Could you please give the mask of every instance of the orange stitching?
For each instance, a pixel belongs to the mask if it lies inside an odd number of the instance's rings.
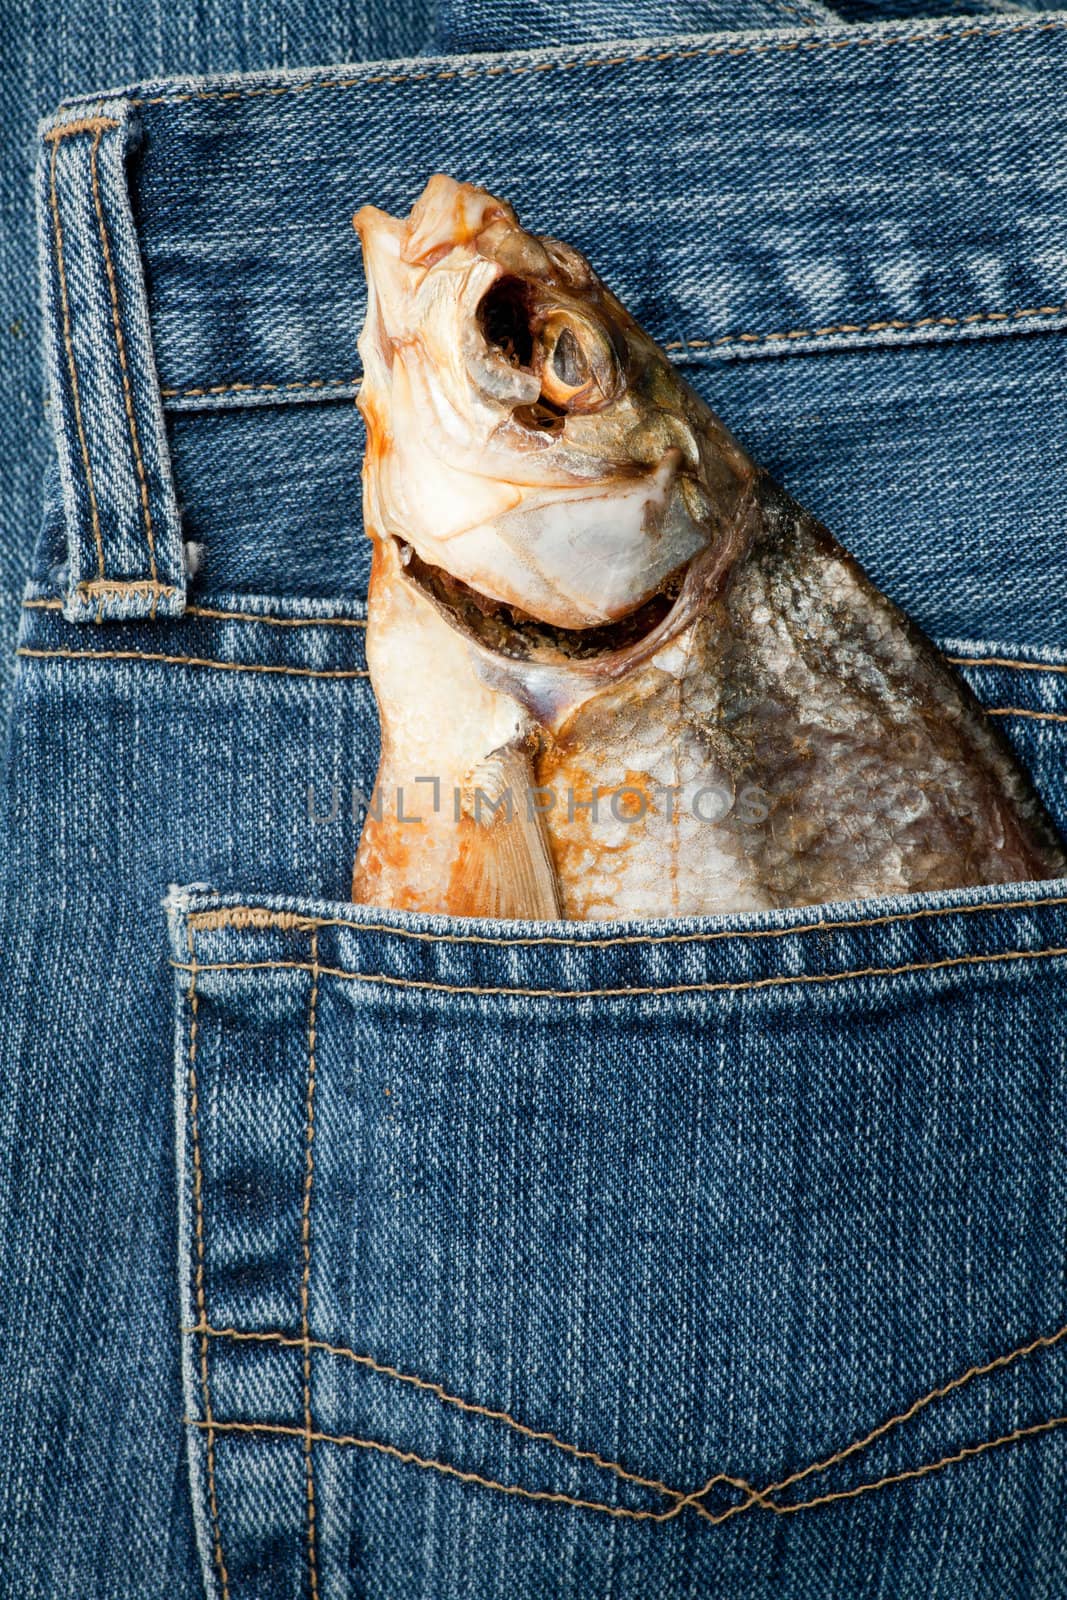
[[[903,1482],[922,1478],[943,1468],[983,1454],[992,1449],[1044,1434],[1067,1424],[1067,1415],[1061,1415],[1036,1424],[1015,1429],[1008,1433],[972,1446],[966,1446],[933,1462],[866,1482],[847,1490],[830,1492],[808,1500],[785,1505],[768,1502],[766,1507],[778,1515],[790,1515],[838,1501],[852,1498]],[[738,1508],[732,1507],[710,1519],[719,1525],[737,1512]]]
[[[460,73],[453,69],[415,73],[387,73],[348,79],[332,79],[231,90],[205,90],[161,95],[130,101],[135,105],[165,105],[216,99],[237,100],[308,92],[312,90],[357,89],[388,83],[399,84],[429,79],[470,81],[482,77],[526,75],[532,71],[568,70],[730,56],[734,57],[801,50],[810,53],[856,47],[887,47],[897,45],[929,45],[960,42],[971,39],[996,40],[1014,35],[1059,31],[1066,25],[1060,22],[1041,22],[994,28],[972,27],[951,33],[900,35],[892,37],[877,35],[838,39],[807,39],[742,46],[715,46],[700,49],[665,51],[655,55],[623,55],[606,60],[594,57],[477,69]]]
[[[50,127],[43,135],[43,139],[54,146],[60,139],[85,132],[94,132],[98,137],[104,130],[117,128],[121,125],[117,120],[102,116],[93,116]]]
[[[378,1374],[433,1394],[439,1401],[465,1412],[499,1422],[532,1441],[547,1443],[575,1459],[589,1462],[635,1485],[657,1491],[671,1498],[683,1497],[686,1492],[670,1488],[665,1482],[634,1473],[594,1451],[566,1442],[550,1431],[535,1429],[521,1422],[509,1413],[455,1396],[438,1383],[403,1371],[350,1348],[319,1340],[309,1340],[310,1347],[349,1360]],[[302,1348],[304,1340],[273,1331],[245,1331],[199,1324],[195,1327],[183,1329],[183,1333],[250,1342],[276,1343],[285,1348]]]
[[[270,393],[308,389],[315,390],[330,388],[353,387],[358,388],[360,384],[360,374],[350,378],[319,379],[256,384],[238,381],[213,385],[205,384],[184,388],[162,386],[160,391],[163,398],[178,398],[209,397],[232,393]]]
[[[261,623],[272,626],[287,627],[308,627],[324,625],[341,626],[366,629],[366,619],[336,616],[310,617],[285,617],[242,611],[220,609],[202,605],[191,604],[185,607],[185,616],[198,615],[214,619]],[[31,598],[23,601],[23,609],[37,609],[62,610],[63,603],[61,599],[41,598]],[[83,589],[96,591],[100,586],[94,582],[78,586],[79,590]],[[172,585],[161,584],[153,586],[163,592],[174,592]],[[123,589],[149,586],[144,584],[111,585]]]
[[[239,915],[234,918],[233,925],[242,928],[263,928],[275,926],[281,929],[295,931],[308,931],[323,925],[321,920],[292,912],[270,912],[262,908],[239,907],[234,909]],[[210,920],[217,916],[221,917],[221,913],[206,912],[201,914],[193,914],[189,919],[192,925],[198,928],[216,928],[227,924],[223,922]]]
[[[185,607],[185,615],[196,615],[223,620],[233,620],[285,627],[338,626],[366,629],[366,619],[340,616],[305,617],[286,617],[217,608],[205,605],[191,604]],[[1067,664],[1044,663],[1001,657],[987,657],[945,656],[950,664],[966,667],[994,666],[1016,670],[1067,674]],[[63,601],[50,598],[29,598],[22,601],[23,609],[62,609]],[[96,592],[100,586],[95,580],[79,585],[79,589]],[[173,592],[173,586],[163,584],[156,586],[163,592]],[[130,583],[111,587],[127,588],[141,586]]]
[[[122,580],[95,579],[80,582],[75,586],[78,595],[87,599],[93,597],[122,597],[131,593],[149,593],[155,595],[176,593],[175,586],[152,579]],[[27,606],[37,602],[26,602]]]
[[[339,679],[368,678],[367,669],[318,669],[280,665],[220,661],[215,659],[128,650],[39,649],[20,646],[15,653],[20,656],[41,659],[61,658],[68,659],[96,659],[141,660],[178,665],[324,679]]]
[[[766,333],[733,333],[712,337],[696,337],[665,342],[661,347],[666,352],[713,349],[736,343],[748,344],[855,335],[892,330],[907,331],[936,326],[950,327],[980,323],[1027,320],[1067,313],[1066,303],[1025,308],[1006,313],[979,312],[954,316],[926,316],[913,320],[883,319],[861,324],[842,323],[810,329],[806,328]],[[242,382],[214,385],[203,384],[186,389],[161,388],[164,398],[183,398],[213,396],[229,393],[274,393],[288,390],[359,387],[359,377],[256,384]]]
[[[713,338],[701,338],[672,341],[661,346],[665,351],[714,348],[737,342],[746,343],[797,341],[802,339],[846,336],[891,330],[906,331],[929,327],[952,327],[964,324],[1013,321],[1058,315],[1067,312],[1067,303],[1034,308],[1029,307],[1006,313],[979,312],[954,316],[925,316],[915,320],[883,319],[859,324],[843,323],[813,328],[792,329],[784,332],[729,334]]]
[[[977,658],[961,656],[949,656],[945,658],[952,664],[971,667],[994,666],[1023,671],[1034,671],[1067,674],[1067,665],[1026,661],[995,656]]]
[[[335,926],[388,934],[417,941],[435,943],[482,944],[505,947],[556,945],[578,948],[612,948],[617,945],[644,944],[700,943],[731,939],[774,939],[816,932],[820,933],[958,915],[1067,905],[1067,896],[997,901],[916,910],[863,919],[825,920],[782,928],[746,930],[723,930],[655,935],[622,935],[614,938],[588,939],[559,935],[499,937],[486,935],[439,933],[342,918],[302,918],[320,927]],[[197,929],[215,930],[224,926],[266,928],[295,926],[296,913],[272,911],[262,907],[235,906],[189,913],[189,919]]]
[[[197,1252],[196,1279],[196,1297],[200,1323],[206,1323],[206,1307],[204,1274],[205,1246],[204,1242],[203,1181],[199,1129],[199,1100],[195,1065],[198,1036],[198,998],[196,990],[196,964],[193,929],[187,927],[187,941],[190,969],[187,997],[190,1008],[190,1023],[188,1053],[188,1082],[191,1130],[193,1139],[195,1225]],[[214,1539],[214,1555],[222,1591],[222,1600],[229,1600],[228,1575],[223,1556],[216,1486],[214,1442],[216,1428],[211,1407],[209,1381],[208,1340],[206,1334],[201,1337],[201,1378],[207,1435],[206,1459],[210,1509]]]
[[[314,1101],[316,1074],[316,1023],[318,992],[318,953],[317,932],[311,932],[312,976],[308,1018],[308,1057],[306,1131],[306,1164],[301,1231],[303,1255],[303,1270],[300,1293],[303,1358],[303,1382],[308,1563],[311,1600],[318,1600],[318,1575],[316,1541],[316,1515],[312,1447],[311,1370],[311,1342],[309,1334],[309,1295],[311,1256],[310,1212],[314,1167],[313,1149],[314,1133]]]
[[[287,627],[305,627],[327,625],[366,629],[366,619],[336,616],[312,617],[283,617],[220,609],[199,605],[186,606],[186,613],[224,620],[233,620],[262,623],[270,626]]]
[[[1041,1349],[1052,1349],[1067,1338],[1067,1323],[1053,1334],[1039,1336],[1013,1351],[972,1367],[956,1377],[931,1390],[902,1412],[896,1414],[848,1446],[764,1488],[760,1493],[761,1499],[780,1493],[811,1476],[825,1472],[857,1453],[864,1450],[893,1429],[908,1422],[928,1405],[958,1390],[974,1379],[1005,1368]],[[745,1503],[730,1509],[730,1515],[747,1508]]]
[[[58,202],[56,175],[57,137],[52,143],[50,163],[50,196],[54,227],[56,258],[61,294],[65,349],[67,355],[74,411],[90,502],[91,518],[97,553],[100,578],[104,577],[104,555],[98,505],[83,420],[72,335],[69,298],[64,259],[63,235]],[[67,128],[75,128],[77,124],[69,124]]]
[[[854,969],[821,974],[783,975],[754,980],[705,982],[662,986],[640,985],[620,988],[566,989],[495,986],[455,985],[432,980],[420,980],[379,973],[367,973],[323,966],[317,968],[321,975],[416,990],[468,995],[560,999],[624,998],[693,993],[735,992],[798,985],[814,985],[876,977],[886,977],[966,966],[1067,956],[1067,947],[1051,947],[1038,950],[1020,950],[942,958],[937,961],[910,963],[894,967]],[[281,961],[199,963],[199,971],[278,970],[311,970],[307,962]],[[171,962],[179,970],[183,970],[183,963]]]
[[[530,1489],[488,1478],[480,1474],[463,1470],[449,1463],[421,1456],[393,1445],[352,1435],[335,1435],[317,1431],[312,1434],[313,1441],[353,1446],[381,1454],[401,1462],[435,1470],[449,1477],[530,1501],[564,1504],[576,1508],[600,1512],[617,1518],[660,1523],[673,1520],[692,1501],[690,1496],[682,1497],[666,1511],[638,1510],[597,1501],[580,1499],[562,1492]],[[281,1424],[215,1421],[214,1427],[218,1431],[303,1438],[304,1429]],[[202,1422],[189,1418],[190,1426],[205,1427]]]
[[[987,708],[987,715],[994,716],[1016,716],[1040,721],[1061,722],[1067,722],[1067,714],[1012,707],[1005,707],[1001,708]]]
[[[507,1484],[395,1446],[353,1435],[338,1435],[316,1432],[313,1436],[316,1441],[366,1449],[407,1464],[435,1471],[464,1482],[530,1501],[559,1504],[578,1509],[596,1511],[619,1519],[666,1524],[688,1507],[704,1511],[705,1520],[717,1527],[743,1509],[756,1504],[777,1515],[790,1515],[929,1475],[945,1467],[982,1454],[989,1450],[1047,1433],[1067,1424],[1066,1414],[972,1445],[930,1463],[864,1483],[847,1490],[831,1492],[810,1500],[783,1505],[770,1501],[751,1501],[712,1515],[697,1503],[715,1482],[724,1481],[721,1475],[665,1511],[638,1510],[580,1498],[557,1491],[530,1490],[516,1484]],[[301,1438],[304,1430],[283,1424],[215,1421],[216,1431]],[[202,1428],[207,1424],[188,1418],[189,1424]],[[737,1480],[727,1479],[734,1486],[741,1487]]]
[[[139,484],[142,513],[147,538],[152,585],[158,584],[154,534],[146,473],[142,456],[133,405],[131,381],[128,367],[125,342],[120,319],[118,293],[100,192],[98,168],[98,154],[102,131],[98,128],[94,134],[90,155],[92,186],[100,238],[111,299],[112,317],[123,382],[125,409]],[[154,594],[150,614],[152,620],[157,616],[158,595]]]
[[[247,1331],[201,1324],[182,1332],[248,1342],[268,1342],[298,1348],[309,1342],[311,1347],[351,1361],[378,1374],[432,1393],[443,1403],[505,1425],[531,1440],[547,1443],[574,1458],[587,1461],[632,1484],[654,1490],[672,1498],[688,1497],[659,1479],[641,1476],[594,1452],[564,1441],[550,1431],[533,1429],[506,1412],[453,1396],[442,1385],[379,1362],[367,1354],[324,1341],[299,1339],[274,1331]],[[744,1483],[747,1500],[730,1509],[732,1514],[749,1509],[751,1505],[778,1494],[811,1476],[823,1473],[866,1448],[895,1428],[906,1423],[926,1407],[976,1379],[1007,1367],[1041,1349],[1052,1349],[1067,1338],[1067,1322],[1052,1335],[1041,1335],[1008,1353],[976,1365],[929,1392],[851,1444],[759,1491]],[[725,1481],[741,1488],[741,1481],[719,1474],[700,1491],[704,1495],[714,1483]]]

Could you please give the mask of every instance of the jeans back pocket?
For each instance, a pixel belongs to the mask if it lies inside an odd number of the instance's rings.
[[[1067,1305],[1063,1285],[1067,1096],[1061,1023],[1067,943],[1067,883],[1059,881],[732,918],[621,926],[476,923],[301,900],[175,891],[170,906],[176,976],[186,1403],[194,1493],[208,1592],[216,1596],[807,1595],[834,1569],[839,1593],[916,1593],[940,1561],[939,1593],[1055,1593],[1062,1543],[1067,1400]]]

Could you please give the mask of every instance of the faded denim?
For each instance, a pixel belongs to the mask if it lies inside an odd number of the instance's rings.
[[[364,293],[350,214],[365,200],[405,209],[433,167],[484,180],[514,200],[524,221],[577,242],[757,457],[824,520],[957,661],[1067,827],[1063,349],[1067,294],[1062,252],[1067,14],[714,34],[224,79],[150,82],[69,102],[41,127],[37,181],[51,470],[22,622],[3,791],[3,1318],[9,1377],[0,1394],[2,1592],[16,1595],[289,1600],[721,1596],[725,1600],[1060,1598],[1067,1592],[1067,882],[1021,885],[677,923],[505,925],[386,913],[345,903],[358,826],[350,798],[374,778],[378,736],[362,645],[367,546],[360,526],[356,350]]]

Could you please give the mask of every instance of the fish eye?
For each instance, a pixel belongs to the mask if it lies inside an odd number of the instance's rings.
[[[618,384],[618,367],[611,344],[605,332],[589,319],[568,312],[558,311],[549,314],[538,340],[542,357],[540,371],[542,403],[573,412],[587,412],[599,409],[614,397]]]

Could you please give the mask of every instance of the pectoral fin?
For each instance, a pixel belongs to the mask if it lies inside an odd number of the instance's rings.
[[[534,784],[533,766],[525,749],[507,746],[494,751],[471,772],[461,794],[460,844],[449,888],[449,908],[454,914],[500,918],[554,919],[561,915],[557,881],[541,815],[527,803]]]

